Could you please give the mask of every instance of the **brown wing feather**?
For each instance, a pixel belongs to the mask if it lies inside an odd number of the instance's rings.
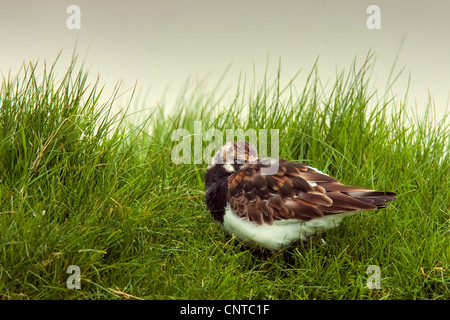
[[[229,189],[228,198],[231,207],[238,216],[259,224],[272,224],[274,220],[295,219],[306,221],[326,215],[361,210],[370,210],[385,207],[385,203],[395,199],[395,194],[378,192],[373,190],[343,185],[333,178],[303,164],[280,159],[278,172],[273,175],[261,175],[261,167],[268,166],[259,161],[255,164],[246,164],[237,172],[228,178]]]

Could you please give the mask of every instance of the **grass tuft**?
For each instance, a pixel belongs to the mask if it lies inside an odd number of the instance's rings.
[[[75,57],[61,80],[56,80],[55,63],[38,73],[39,63],[24,65],[18,75],[3,77],[0,95],[0,298],[5,299],[450,299],[449,255],[450,171],[448,112],[440,119],[435,118],[431,101],[423,117],[412,113],[406,102],[390,99],[370,88],[370,72],[373,67],[373,56],[369,54],[360,66],[355,61],[346,72],[338,74],[332,87],[324,87],[317,75],[317,63],[312,69],[303,88],[295,88],[292,83],[282,86],[279,71],[272,83],[266,77],[259,87],[249,88],[239,80],[234,100],[227,102],[215,92],[205,94],[198,88],[191,93],[181,92],[175,113],[166,114],[162,104],[137,126],[127,124],[127,113],[112,113],[118,89],[106,103],[100,104],[101,88],[87,83],[87,73],[77,66]],[[279,129],[280,156],[301,161],[321,169],[347,184],[399,193],[398,198],[388,209],[362,214],[346,219],[341,227],[328,232],[323,246],[311,242],[284,249],[276,256],[244,247],[224,233],[209,215],[203,204],[205,163],[182,164],[173,163],[170,152],[180,141],[172,141],[172,133],[179,128],[189,131],[194,145],[195,121],[201,121],[203,132],[214,127],[225,135],[226,129]],[[366,285],[368,265],[379,265],[381,273],[381,289],[369,290]],[[68,265],[79,265],[81,273],[81,290],[67,289]],[[211,142],[201,141],[203,148]]]

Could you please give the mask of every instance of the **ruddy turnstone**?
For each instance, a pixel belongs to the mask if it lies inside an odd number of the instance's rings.
[[[304,164],[283,159],[258,159],[256,148],[249,142],[227,142],[212,159],[205,176],[205,202],[214,219],[218,221],[226,232],[248,245],[256,244],[275,252],[297,240],[304,241],[316,234],[339,225],[342,219],[359,211],[386,208],[386,203],[395,200],[396,194],[391,192],[383,192],[345,185],[317,169]],[[274,165],[277,166],[274,174],[265,174],[264,170]]]

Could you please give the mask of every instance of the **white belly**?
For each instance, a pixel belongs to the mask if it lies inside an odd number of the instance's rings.
[[[277,220],[271,225],[264,224],[258,225],[252,222],[236,216],[228,205],[225,209],[223,227],[225,231],[234,236],[240,241],[250,245],[255,244],[259,245],[273,251],[279,250],[280,248],[288,245],[296,240],[300,240],[304,241],[313,235],[338,226],[342,219],[346,216],[354,214],[354,212],[326,216],[322,218],[314,219],[307,221],[300,221],[295,219]]]

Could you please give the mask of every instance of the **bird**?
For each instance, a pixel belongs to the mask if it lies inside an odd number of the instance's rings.
[[[282,248],[287,247],[298,241],[303,242],[323,233],[327,230],[339,226],[342,219],[361,211],[381,209],[396,198],[396,194],[392,192],[384,192],[342,184],[331,176],[315,168],[299,162],[270,158],[259,159],[256,147],[248,141],[231,141],[222,146],[213,157],[205,173],[205,205],[214,219],[220,224],[224,231],[246,246],[258,246],[276,253]]]

